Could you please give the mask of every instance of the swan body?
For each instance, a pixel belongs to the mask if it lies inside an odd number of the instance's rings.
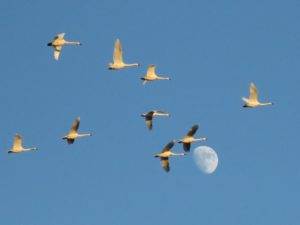
[[[190,151],[191,143],[199,141],[203,141],[208,139],[207,137],[195,138],[193,137],[197,130],[198,130],[199,126],[200,125],[194,125],[189,131],[186,136],[182,139],[178,141],[178,143],[182,143],[183,144],[183,148],[186,152]]]
[[[155,72],[156,65],[152,64],[153,65],[150,65],[145,76],[140,79],[144,81],[143,84],[144,86],[148,81],[163,80],[171,80],[171,78],[169,77],[162,77],[158,76]]]
[[[79,42],[72,42],[64,40],[64,37],[65,33],[61,33],[61,34],[56,35],[54,38],[52,42],[48,43],[48,46],[53,46],[54,48],[54,56],[55,60],[58,60],[63,46],[66,45],[81,45],[81,43]]]
[[[161,165],[166,172],[169,172],[170,170],[169,157],[174,156],[183,156],[187,154],[183,153],[174,153],[170,150],[174,145],[177,142],[174,140],[170,142],[169,142],[159,154],[154,155],[154,157],[159,157],[161,161]]]
[[[93,135],[89,133],[85,134],[80,134],[79,135],[78,130],[80,123],[80,117],[77,117],[73,123],[70,130],[69,134],[63,137],[63,139],[67,140],[68,145],[69,144],[73,144],[75,140],[76,139],[82,137],[88,136],[92,136]]]
[[[8,149],[8,153],[18,153],[30,151],[34,150],[38,150],[37,149],[36,147],[30,148],[23,148],[22,143],[22,137],[23,136],[16,134],[14,138],[13,146],[9,151]]]
[[[164,117],[164,116],[168,117],[171,115],[168,113],[162,112],[160,111],[155,110],[151,111],[147,113],[144,113],[140,116],[145,117],[146,122],[146,126],[151,130],[153,126],[153,117]]]
[[[260,106],[264,106],[273,105],[273,103],[271,102],[261,103],[258,99],[258,91],[254,83],[252,82],[250,85],[250,94],[249,98],[242,97],[242,100],[246,103],[242,106],[244,107],[248,107],[252,108]]]
[[[128,64],[124,63],[123,58],[122,48],[121,43],[119,39],[118,38],[115,42],[113,57],[113,63],[110,63],[109,65],[109,69],[112,70],[118,70],[127,67],[133,67],[140,66],[140,64],[136,63]]]

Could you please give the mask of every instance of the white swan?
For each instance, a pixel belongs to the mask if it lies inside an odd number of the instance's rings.
[[[183,153],[174,153],[169,150],[174,146],[174,145],[176,142],[177,141],[173,140],[165,146],[163,150],[158,154],[154,155],[154,157],[159,157],[161,161],[161,165],[167,173],[168,172],[170,171],[169,158],[169,157],[174,156],[183,156],[187,154]]]
[[[54,48],[54,56],[55,60],[58,60],[63,46],[66,45],[81,45],[81,43],[79,42],[71,42],[64,40],[64,37],[65,33],[61,33],[61,34],[56,35],[53,40],[52,42],[48,43],[48,46],[53,46]]]
[[[63,139],[66,139],[68,143],[69,144],[73,144],[75,140],[76,139],[80,137],[91,136],[93,135],[89,133],[85,134],[79,134],[77,131],[79,127],[80,123],[80,117],[77,117],[73,123],[70,130],[69,134],[63,137]]]
[[[258,92],[256,87],[254,83],[252,82],[250,85],[250,94],[249,98],[242,97],[242,100],[246,103],[242,106],[244,107],[248,107],[252,108],[260,106],[264,106],[273,105],[273,103],[272,102],[262,103],[258,101]]]
[[[132,67],[139,66],[141,65],[137,63],[127,64],[123,62],[122,49],[121,44],[119,39],[118,38],[115,42],[113,58],[113,63],[110,63],[109,65],[109,69],[112,70],[116,70],[121,69],[127,67]]]
[[[150,65],[145,76],[140,79],[143,80],[144,80],[143,85],[145,85],[148,81],[163,80],[171,80],[171,78],[169,77],[162,77],[158,76],[155,72],[156,65],[155,64],[151,64],[153,65]]]
[[[8,149],[8,153],[18,153],[25,152],[33,150],[37,150],[37,148],[36,147],[30,148],[23,148],[22,143],[22,136],[17,134],[16,134],[14,138],[13,146],[9,151]]]
[[[183,148],[185,152],[186,150],[186,152],[190,151],[190,147],[192,142],[201,141],[207,140],[209,138],[205,137],[199,138],[195,138],[193,137],[197,130],[198,130],[199,126],[200,125],[194,125],[189,131],[186,136],[182,139],[177,142],[179,143],[183,143]]]
[[[155,110],[151,111],[147,113],[144,113],[140,116],[145,117],[147,127],[151,130],[153,126],[153,117],[156,117],[161,116],[161,117],[165,116],[169,117],[170,115],[171,114],[160,111]]]

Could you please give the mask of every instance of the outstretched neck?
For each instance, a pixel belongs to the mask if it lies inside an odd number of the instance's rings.
[[[244,97],[240,98],[246,103],[250,102],[248,101],[250,100]]]
[[[81,45],[81,42],[73,42],[65,41],[65,44],[68,45]]]
[[[259,105],[265,106],[269,105],[273,105],[273,103],[272,102],[268,102],[266,103],[262,103]]]
[[[126,67],[139,66],[141,65],[138,63],[133,63],[131,64],[125,64],[124,66]]]
[[[183,156],[187,154],[184,153],[172,153],[172,156]]]
[[[164,117],[162,116],[168,117],[171,115],[169,114],[158,113],[155,115],[159,116]]]
[[[31,148],[28,148],[24,149],[24,151],[28,151],[37,150],[39,149],[35,147]]]
[[[207,137],[204,137],[200,138],[195,138],[196,141],[203,141],[209,139]]]
[[[169,77],[158,77],[159,80],[171,80],[171,78]]]
[[[79,137],[92,136],[92,134],[88,133],[86,134],[78,134],[78,138]]]

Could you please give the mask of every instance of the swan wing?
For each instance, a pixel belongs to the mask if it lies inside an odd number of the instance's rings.
[[[76,139],[67,139],[67,143],[69,144],[73,144],[75,140]]]
[[[147,116],[153,116],[153,114],[157,111],[149,111],[147,114]]]
[[[161,157],[161,165],[166,172],[169,172],[170,171],[170,167],[168,158],[166,157]]]
[[[22,149],[23,148],[22,145],[22,136],[17,134],[16,134],[14,138],[13,147],[13,149]]]
[[[63,40],[65,35],[65,33],[61,33],[57,35],[56,35],[53,40],[53,41],[58,40]]]
[[[80,117],[77,117],[73,123],[70,130],[70,133],[77,133],[78,127],[79,129],[80,121]]]
[[[121,44],[119,39],[117,39],[115,43],[114,50],[113,60],[115,64],[119,64],[123,63],[122,50]]]
[[[146,77],[151,78],[156,77],[155,70],[156,66],[157,65],[153,64],[151,65],[150,65],[147,71]]]
[[[252,82],[250,85],[250,93],[249,100],[253,101],[257,101],[258,96],[258,92],[256,87],[254,83]]]
[[[164,148],[161,152],[161,153],[165,152],[170,151],[170,149],[174,146],[175,142],[174,140],[170,142],[164,147]]]
[[[183,145],[184,151],[189,152],[190,151],[191,143],[183,143]]]
[[[59,58],[62,47],[63,46],[55,46],[54,49],[54,56],[55,60],[58,60]]]
[[[188,138],[189,137],[195,136],[194,135],[198,129],[199,127],[199,125],[194,125],[189,131],[187,134]]]
[[[153,126],[152,116],[146,116],[145,120],[146,118],[146,123],[147,127],[151,130]]]

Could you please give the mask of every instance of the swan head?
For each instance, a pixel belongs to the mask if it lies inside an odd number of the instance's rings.
[[[199,138],[199,139],[204,141],[209,139],[207,138],[209,137],[201,137],[203,138]]]
[[[52,43],[51,42],[46,45],[48,46],[52,46]]]

